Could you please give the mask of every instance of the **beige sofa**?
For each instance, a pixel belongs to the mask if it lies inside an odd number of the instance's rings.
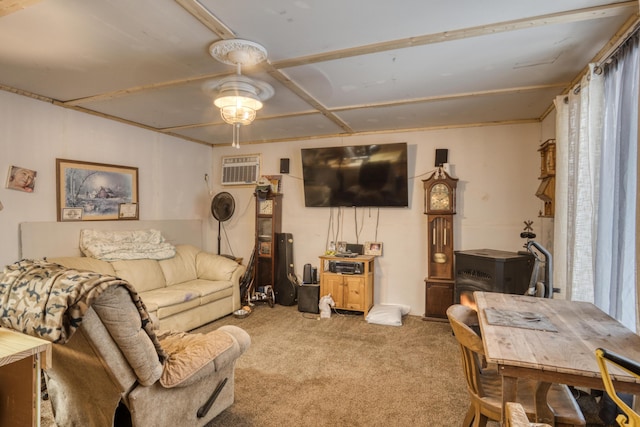
[[[188,331],[227,315],[240,308],[240,295],[239,282],[246,268],[229,258],[205,252],[192,245],[177,245],[175,257],[158,261],[149,259],[107,261],[86,257],[46,257],[49,261],[57,263],[69,268],[93,271],[102,274],[116,276],[127,281],[135,287],[151,316],[158,321],[156,326],[161,330]]]

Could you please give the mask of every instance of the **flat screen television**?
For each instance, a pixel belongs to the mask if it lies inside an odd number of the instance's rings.
[[[382,144],[301,149],[305,203],[305,207],[408,207],[407,143]]]

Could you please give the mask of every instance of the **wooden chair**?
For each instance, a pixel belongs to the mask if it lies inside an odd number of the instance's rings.
[[[523,406],[519,403],[513,402],[507,402],[506,407],[506,422],[505,427],[551,427],[545,423],[530,423]]]
[[[458,304],[449,307],[447,311],[448,318],[461,350],[463,368],[471,403],[464,420],[463,427],[484,427],[489,419],[500,422],[502,415],[502,379],[498,371],[492,368],[484,368],[481,362],[484,357],[484,350],[482,339],[470,326],[478,325],[477,312],[466,306]],[[555,426],[586,426],[585,418],[567,386],[555,384],[548,391],[547,400],[555,415]],[[533,418],[535,414],[534,398],[536,381],[521,379],[518,381],[517,400],[523,407],[527,416]]]
[[[610,398],[613,400],[623,413],[616,416],[616,422],[622,427],[640,427],[640,415],[625,403],[617,394],[611,378],[607,363],[622,369],[640,379],[640,363],[629,359],[603,348],[598,348],[596,351],[596,357],[602,376],[605,389]]]

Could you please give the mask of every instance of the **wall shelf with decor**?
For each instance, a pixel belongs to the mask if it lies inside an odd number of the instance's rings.
[[[544,202],[543,210],[540,211],[539,216],[542,217],[554,217],[555,186],[556,143],[555,139],[549,139],[540,145],[539,151],[541,160],[540,173],[539,179],[541,181],[536,192],[536,196]]]

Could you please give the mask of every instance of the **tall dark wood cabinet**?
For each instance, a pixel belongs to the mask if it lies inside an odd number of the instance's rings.
[[[256,195],[256,245],[257,251],[254,259],[255,265],[255,283],[256,289],[269,285],[274,286],[277,266],[276,234],[281,232],[282,214],[282,194],[276,194],[270,193],[262,198]]]
[[[457,178],[452,178],[440,166],[428,179],[423,180],[424,194],[424,212],[427,217],[427,276],[425,280],[425,311],[424,318],[434,320],[446,320],[446,310],[453,303],[455,282],[454,269],[454,230],[453,217],[456,212],[456,198]]]

